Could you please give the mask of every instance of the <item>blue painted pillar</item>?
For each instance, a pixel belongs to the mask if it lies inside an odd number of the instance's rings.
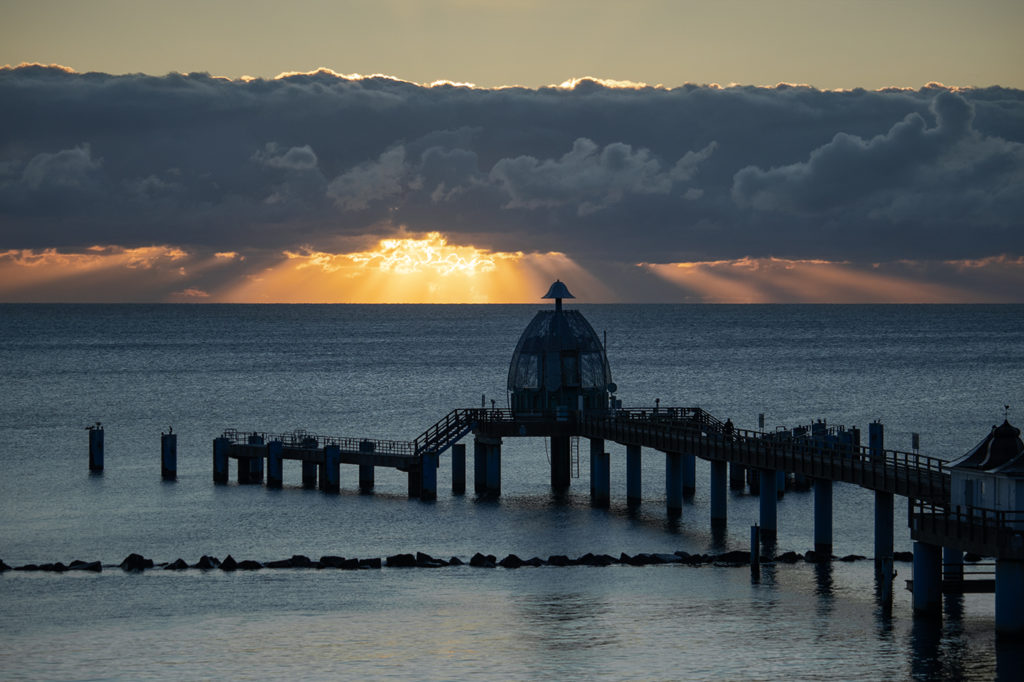
[[[89,470],[99,472],[104,470],[104,430],[100,427],[89,427]]]
[[[1016,637],[1024,636],[1024,571],[1024,562],[1001,559],[997,559],[996,564],[995,624],[997,633],[1001,635],[1008,635]]]
[[[499,496],[501,489],[501,441],[500,438],[486,444],[486,493],[491,496]]]
[[[964,555],[962,551],[955,548],[943,547],[942,556],[943,572],[943,578],[949,580],[962,580],[964,575]]]
[[[283,443],[277,439],[267,444],[267,488],[281,488],[283,484]]]
[[[452,476],[452,495],[464,495],[466,486],[466,445],[462,443],[458,443],[451,446]]]
[[[213,482],[216,484],[226,484],[229,478],[228,463],[228,449],[230,446],[230,439],[223,437],[219,437],[213,441]]]
[[[340,447],[337,445],[329,445],[324,448],[324,491],[330,493],[338,493],[340,490]]]
[[[710,501],[711,525],[725,525],[727,521],[727,485],[728,463],[724,461],[710,461]]]
[[[740,464],[729,462],[729,487],[732,489],[743,490],[746,484],[746,468]]]
[[[634,506],[641,504],[642,494],[642,448],[638,445],[627,445],[626,450],[626,475],[627,497],[627,505]]]
[[[894,533],[894,494],[876,490],[875,495],[875,533],[874,546],[876,571],[881,566],[882,562],[893,559]]]
[[[760,492],[759,496],[760,508],[760,528],[762,537],[772,541],[777,535],[777,484],[778,478],[776,470],[760,470]]]
[[[487,482],[486,459],[486,444],[479,438],[474,438],[474,486],[476,495],[481,495],[486,492]]]
[[[681,453],[675,452],[666,452],[666,501],[667,511],[670,516],[681,516],[683,495],[682,490],[682,457]]]
[[[917,613],[935,616],[941,616],[941,555],[939,547],[921,542],[915,542],[913,550],[913,590],[912,594],[913,610]]]
[[[571,471],[571,463],[570,436],[551,436],[550,440],[551,468],[551,486],[554,491],[564,491],[570,487]]]
[[[691,498],[695,495],[696,483],[696,459],[695,455],[689,454],[682,454],[682,475],[683,479],[682,486],[682,491],[684,498]]]
[[[167,434],[161,434],[161,475],[163,480],[176,480],[177,460],[177,435],[169,433]]]
[[[315,489],[317,486],[317,471],[318,467],[316,462],[303,460],[301,464],[302,470],[302,487],[308,489]]]
[[[594,494],[592,498],[592,505],[600,507],[608,507],[610,503],[610,454],[604,451],[597,453],[592,453],[592,477],[594,490]]]
[[[437,452],[425,452],[421,458],[421,473],[420,499],[426,501],[431,501],[436,500],[437,494],[437,474],[439,459]]]
[[[831,556],[833,548],[833,481],[826,479],[815,479],[813,484],[814,492],[814,550],[816,554],[827,557]]]
[[[590,468],[590,491],[592,502],[596,494],[596,482],[595,478],[597,465],[597,460],[604,451],[604,439],[596,438],[589,438]]]

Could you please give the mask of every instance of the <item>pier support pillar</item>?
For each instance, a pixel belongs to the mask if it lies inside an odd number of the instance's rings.
[[[760,527],[762,537],[767,540],[774,540],[777,535],[777,505],[778,501],[777,490],[778,476],[776,470],[760,470],[760,493],[759,497],[760,515]]]
[[[412,469],[407,472],[407,478],[408,482],[407,487],[407,494],[410,499],[421,497],[422,489],[422,470]]]
[[[729,463],[729,488],[736,490],[741,490],[745,488],[746,472],[746,468],[744,465],[733,463]]]
[[[340,447],[337,445],[329,445],[324,447],[324,468],[323,472],[324,484],[324,491],[330,493],[338,493],[340,490]]]
[[[913,549],[913,587],[912,596],[913,610],[917,613],[934,616],[941,616],[941,555],[939,547],[921,542],[915,542]]]
[[[593,492],[592,499],[592,505],[599,507],[608,507],[610,504],[610,453],[602,451],[600,452],[591,452],[591,475]]]
[[[776,490],[777,496],[781,499],[785,493],[787,482],[787,473],[779,469],[776,473]]]
[[[571,467],[570,436],[551,436],[550,440],[551,470],[551,486],[556,491],[564,491],[570,487]]]
[[[421,458],[422,465],[420,473],[421,477],[420,495],[419,496],[421,500],[428,501],[436,500],[437,494],[437,473],[439,461],[439,455],[435,452],[425,452]]]
[[[718,525],[723,526],[727,523],[727,483],[728,463],[724,461],[710,461],[710,492],[711,522],[712,526]]]
[[[486,464],[487,448],[485,443],[479,438],[474,438],[474,490],[477,495],[483,495],[486,491],[487,477]]]
[[[487,462],[486,491],[489,495],[496,496],[500,495],[501,487],[501,440],[497,438],[497,442],[488,444],[487,449]]]
[[[263,482],[264,461],[262,456],[254,457],[239,457],[238,464],[237,480],[239,484],[258,484]],[[264,446],[264,436],[254,433],[247,437],[247,444],[251,446]]]
[[[642,484],[641,480],[642,464],[642,448],[638,445],[627,445],[626,450],[626,471],[627,505],[634,506],[641,504],[642,494]]]
[[[942,560],[943,568],[942,572],[944,580],[962,580],[964,576],[964,555],[962,551],[955,548],[943,547],[942,556]]]
[[[228,462],[228,449],[230,446],[230,439],[223,437],[219,437],[214,440],[213,445],[213,482],[216,484],[227,484],[229,479]]]
[[[308,489],[315,489],[317,486],[317,471],[318,467],[316,462],[303,460],[301,464],[302,472],[302,487]]]
[[[893,559],[894,533],[894,494],[882,491],[875,491],[875,528],[874,549],[876,570],[880,569],[882,562]]]
[[[604,451],[605,439],[597,438],[589,438],[590,481],[590,494],[593,503],[596,493],[596,477],[597,459]]]
[[[681,516],[683,495],[682,454],[677,452],[666,452],[666,501],[667,511],[670,516]]]
[[[464,495],[466,486],[466,445],[461,443],[451,445],[452,489],[452,495]]]
[[[161,475],[163,480],[176,480],[177,464],[177,435],[171,433],[165,434],[161,433]]]
[[[830,558],[833,548],[833,481],[828,479],[815,479],[813,483],[814,495],[814,550],[817,555]]]
[[[746,470],[747,483],[749,487],[749,491],[751,495],[760,495],[760,483],[761,479],[760,472],[752,467]]]
[[[360,492],[366,493],[370,492],[374,489],[375,481],[375,469],[373,463],[363,463],[359,465],[359,486]]]
[[[276,440],[267,444],[267,488],[281,488],[283,484],[283,442]]]
[[[683,453],[682,456],[682,493],[685,498],[691,498],[695,495],[696,483],[696,459],[695,455]]]
[[[1024,636],[1024,611],[1021,607],[1024,602],[1024,562],[996,559],[995,609],[995,626],[998,634],[1019,637]]]
[[[99,472],[103,471],[104,467],[104,430],[100,427],[89,427],[89,470]]]

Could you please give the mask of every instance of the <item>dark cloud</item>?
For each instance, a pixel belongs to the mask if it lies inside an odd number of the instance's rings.
[[[826,258],[865,262],[911,258],[955,259],[1024,254],[1024,92],[1002,88],[952,90],[932,84],[919,90],[826,92],[800,86],[752,87],[611,88],[584,80],[572,88],[478,90],[447,85],[430,88],[382,77],[349,80],[324,71],[269,80],[231,81],[200,74],[166,76],[83,74],[36,66],[0,71],[0,250],[59,246],[175,244],[199,250],[326,248],[358,235],[441,230],[456,244],[463,238],[491,248],[559,250],[581,261],[623,263],[751,257]]]

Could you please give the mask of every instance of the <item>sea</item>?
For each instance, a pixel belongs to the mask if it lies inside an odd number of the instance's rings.
[[[378,468],[372,494],[359,494],[356,467],[342,466],[340,495],[302,489],[299,464],[285,461],[283,489],[235,484],[212,483],[212,441],[227,429],[411,440],[455,407],[506,406],[506,373],[518,337],[540,305],[0,305],[0,559],[11,567],[78,560],[103,562],[102,572],[0,572],[0,678],[7,680],[358,679],[959,680],[1022,679],[1021,643],[995,637],[993,595],[948,596],[941,620],[914,618],[906,585],[912,565],[899,561],[891,607],[881,597],[873,575],[873,494],[846,483],[834,486],[834,553],[868,558],[827,564],[700,565],[389,568],[367,569],[162,570],[159,564],[208,556],[265,562],[301,555],[370,558],[417,552],[467,561],[475,554],[530,556],[747,551],[759,500],[747,491],[729,491],[727,529],[711,532],[707,463],[698,459],[696,493],[676,518],[666,514],[663,453],[643,451],[643,504],[633,509],[625,501],[625,447],[607,442],[612,464],[611,507],[591,506],[586,457],[566,497],[550,491],[548,448],[543,439],[504,439],[500,498],[484,499],[469,493],[452,495],[449,457],[441,456],[436,502],[408,499],[405,473]],[[1024,423],[1024,305],[595,305],[576,306],[606,341],[612,374],[625,407],[698,406],[743,428],[787,429],[817,421],[849,427],[883,422],[887,448],[909,451],[917,433],[922,454],[951,461],[968,450],[1008,415],[1012,424]],[[813,494],[789,489],[779,502],[777,552],[813,550]],[[171,428],[178,437],[178,478],[168,483],[160,476],[160,436]],[[105,469],[89,473],[87,427],[101,423],[105,433]],[[905,504],[896,499],[895,550],[912,550]],[[158,567],[134,574],[117,567],[132,552],[154,560]]]

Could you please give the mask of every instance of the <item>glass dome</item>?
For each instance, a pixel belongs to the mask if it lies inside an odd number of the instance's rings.
[[[572,296],[562,283],[556,282],[550,291],[558,293],[555,310],[540,310],[523,332],[514,351],[509,370],[507,388],[510,394],[512,409],[519,413],[534,411],[538,412],[562,408],[571,410],[582,409],[607,409],[609,402],[609,390],[612,380],[603,344],[587,320],[578,310],[562,310],[561,299]]]

